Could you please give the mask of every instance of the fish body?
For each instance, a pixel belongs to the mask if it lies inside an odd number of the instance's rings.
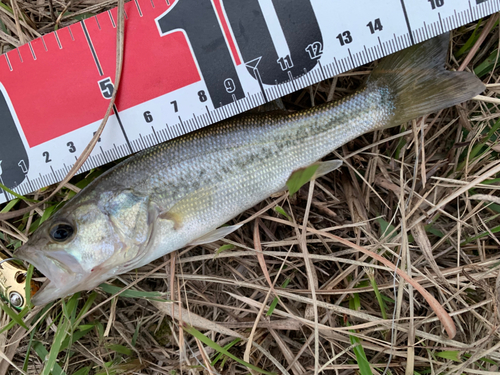
[[[442,67],[447,45],[447,38],[440,37],[385,59],[372,74],[363,90],[341,101],[290,114],[271,114],[249,115],[231,119],[175,139],[139,153],[106,172],[78,194],[39,228],[15,256],[33,263],[51,282],[33,297],[34,304],[42,304],[78,291],[91,289],[111,277],[138,267],[189,244],[206,242],[220,237],[225,232],[216,229],[240,213],[282,189],[293,172],[310,165],[345,143],[367,132],[397,125],[412,118],[465,101],[483,90],[482,82],[469,73],[446,72]]]

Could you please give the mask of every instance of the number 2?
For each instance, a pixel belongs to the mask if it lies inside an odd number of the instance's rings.
[[[45,163],[48,163],[52,161],[50,158],[49,153],[50,152],[46,151],[42,154],[45,158]]]

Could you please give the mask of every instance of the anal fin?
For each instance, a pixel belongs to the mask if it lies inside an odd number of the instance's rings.
[[[214,242],[223,238],[240,228],[243,225],[239,224],[236,225],[220,227],[208,233],[189,243],[189,245],[199,245]]]

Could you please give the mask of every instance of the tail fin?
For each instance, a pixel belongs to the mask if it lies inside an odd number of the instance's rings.
[[[367,83],[367,87],[387,87],[394,96],[396,111],[393,121],[385,127],[396,126],[415,118],[467,101],[484,90],[485,86],[475,75],[467,72],[456,72],[448,71],[444,68],[449,42],[449,34],[447,33],[391,55],[383,59],[372,73]]]

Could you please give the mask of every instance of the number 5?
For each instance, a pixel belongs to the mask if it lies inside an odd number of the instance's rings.
[[[114,86],[112,82],[110,77],[109,77],[102,80],[98,81],[98,83],[101,93],[105,99],[111,99],[112,96],[114,91]]]

